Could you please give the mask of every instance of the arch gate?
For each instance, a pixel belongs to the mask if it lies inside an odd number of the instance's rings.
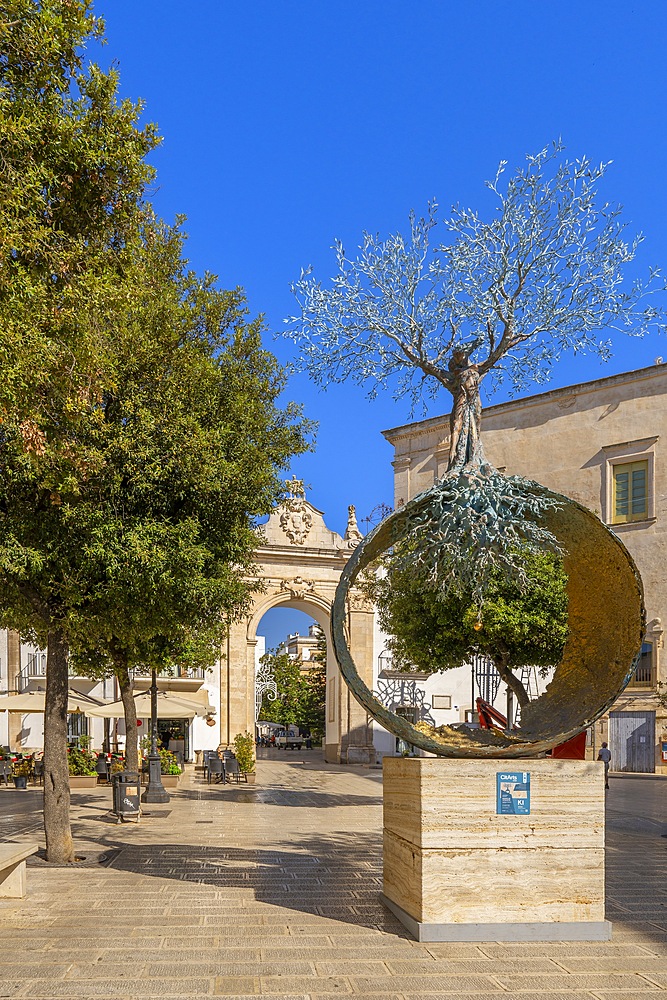
[[[338,581],[351,552],[361,539],[353,507],[349,508],[348,524],[344,537],[326,527],[323,514],[306,499],[303,483],[295,478],[289,482],[289,495],[282,505],[274,510],[262,530],[262,543],[256,551],[256,564],[265,589],[256,596],[252,611],[247,620],[232,625],[221,658],[219,723],[222,743],[231,743],[237,732],[254,731],[255,711],[255,653],[258,624],[267,611],[278,606],[294,608],[313,617],[323,630],[327,639],[325,759],[329,762],[373,763],[375,759],[371,719],[351,695],[340,675],[332,650],[330,627],[330,612]],[[373,606],[360,591],[352,593],[348,607],[348,625],[351,649],[360,673],[370,688],[373,683]]]

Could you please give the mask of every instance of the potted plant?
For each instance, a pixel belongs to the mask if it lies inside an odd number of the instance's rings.
[[[78,746],[70,748],[68,752],[69,776],[69,782],[71,790],[97,787],[96,757],[90,750],[90,736],[80,736]]]
[[[240,773],[244,775],[245,779],[248,783],[255,783],[256,776],[255,769],[255,742],[254,738],[247,730],[245,733],[236,735],[234,739],[235,751]]]
[[[12,766],[12,776],[16,789],[27,789],[27,780],[30,774],[30,764],[28,760],[21,759],[14,762]]]
[[[162,784],[164,788],[177,788],[182,770],[175,755],[166,749],[158,739],[157,747],[160,760]],[[144,756],[142,770],[143,774],[147,776],[147,758],[151,748],[151,740],[150,736],[146,736],[141,739],[140,744]]]
[[[162,781],[163,787],[168,788],[173,788],[177,787],[180,779],[181,771],[178,761],[175,755],[162,747],[159,750]]]

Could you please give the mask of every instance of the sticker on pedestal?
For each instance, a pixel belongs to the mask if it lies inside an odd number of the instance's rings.
[[[496,813],[508,815],[525,815],[530,814],[530,772],[513,772],[506,771],[497,773],[497,794]]]

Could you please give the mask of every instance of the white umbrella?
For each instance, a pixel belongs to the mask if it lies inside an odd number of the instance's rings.
[[[45,691],[38,691],[0,697],[0,711],[9,711],[23,713],[45,713]],[[70,689],[68,697],[67,713],[81,713],[90,714],[90,710],[99,707],[100,703],[85,695]]]
[[[158,690],[157,704],[158,708],[158,718],[168,719],[202,717],[209,715],[213,710],[211,706],[183,698],[169,691]],[[124,718],[124,707],[122,701],[118,701],[85,711],[88,716],[99,718]],[[134,695],[137,718],[151,718],[151,701],[150,692],[141,692]]]

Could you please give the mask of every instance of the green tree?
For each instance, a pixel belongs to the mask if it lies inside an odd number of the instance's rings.
[[[315,629],[317,637],[317,643],[315,651],[311,655],[303,675],[304,695],[304,703],[303,726],[317,740],[324,738],[325,732],[326,708],[326,674],[327,646],[326,637],[320,626],[316,624]]]
[[[126,291],[119,282],[127,245],[136,237],[138,207],[154,174],[144,158],[159,142],[154,125],[138,128],[141,106],[118,100],[116,72],[104,73],[95,64],[84,68],[82,55],[86,41],[101,37],[102,23],[93,16],[90,0],[4,0],[0,17],[0,344],[3,372],[0,388],[0,416],[10,433],[19,433],[33,455],[46,447],[53,449],[62,430],[69,439],[69,425],[105,379],[104,359],[110,320]]]
[[[92,15],[90,0],[6,0],[0,16],[0,351],[3,369],[0,403],[3,493],[11,497],[12,515],[4,508],[2,563],[10,578],[22,580],[20,599],[8,591],[2,599],[11,612],[6,620],[47,644],[48,656],[45,726],[45,781],[44,804],[47,850],[54,861],[72,858],[68,816],[69,797],[66,748],[67,648],[50,592],[48,601],[35,584],[34,574],[44,573],[51,545],[56,550],[68,528],[59,522],[60,485],[85,477],[90,462],[76,437],[90,407],[111,382],[107,356],[112,341],[113,317],[128,290],[122,278],[128,247],[136,240],[138,215],[145,187],[153,175],[144,158],[158,142],[154,127],[138,128],[139,106],[116,100],[117,76],[82,64],[84,42],[101,34],[101,26]],[[24,526],[35,524],[38,532],[26,545]]]
[[[260,719],[288,727],[292,724],[301,726],[304,713],[304,684],[299,660],[293,659],[286,653],[280,653],[276,650],[271,650],[262,657],[262,662],[270,664],[277,689],[277,698],[272,702],[265,693],[260,712]]]
[[[277,698],[271,701],[265,693],[260,711],[260,719],[286,726],[293,724],[319,738],[324,735],[326,687],[326,638],[319,626],[316,651],[305,664],[300,660],[290,658],[288,654],[270,650],[262,659],[263,664],[269,662],[277,688]]]
[[[409,569],[393,567],[373,587],[381,627],[389,634],[388,646],[401,669],[416,669],[430,673],[452,669],[466,663],[475,650],[492,658],[502,680],[512,689],[522,707],[529,701],[528,693],[514,671],[524,666],[552,667],[559,663],[568,632],[567,578],[559,557],[550,553],[522,553],[528,583],[524,588],[515,580],[506,578],[499,569],[495,571],[482,609],[476,604],[471,590],[453,589],[446,595]]]
[[[4,257],[0,259],[0,349],[8,362],[9,381],[0,394],[0,575],[3,622],[47,648],[44,815],[48,858],[57,861],[73,860],[66,747],[68,659],[70,647],[118,671],[143,662],[164,664],[213,649],[233,616],[240,613],[251,591],[255,519],[269,511],[281,493],[280,473],[294,453],[306,447],[298,408],[276,406],[285,379],[273,356],[261,348],[261,321],[249,321],[242,293],[217,291],[213,277],[196,278],[183,260],[181,233],[155,219],[142,194],[151,172],[142,159],[155,142],[155,130],[137,130],[138,108],[116,100],[117,78],[81,64],[81,46],[99,30],[86,0],[16,0],[5,5],[6,54],[0,62],[0,113],[9,137],[2,184],[18,185],[7,205],[0,205]],[[26,403],[27,377],[36,388]]]
[[[217,292],[209,275],[201,281],[186,270],[182,257],[182,239],[178,231],[162,228],[149,230],[128,328],[119,329],[115,388],[104,395],[101,418],[87,427],[90,442],[103,461],[103,471],[86,504],[79,496],[78,510],[88,542],[89,566],[86,591],[76,611],[81,624],[76,642],[86,644],[88,663],[100,656],[117,675],[126,714],[128,767],[134,767],[136,721],[130,681],[131,671],[180,666],[211,666],[217,657],[222,631],[243,611],[253,588],[252,552],[257,543],[252,519],[271,510],[283,487],[278,475],[292,454],[305,448],[304,426],[297,407],[276,408],[276,398],[284,387],[284,377],[271,354],[261,349],[261,322],[249,322],[241,292]]]

